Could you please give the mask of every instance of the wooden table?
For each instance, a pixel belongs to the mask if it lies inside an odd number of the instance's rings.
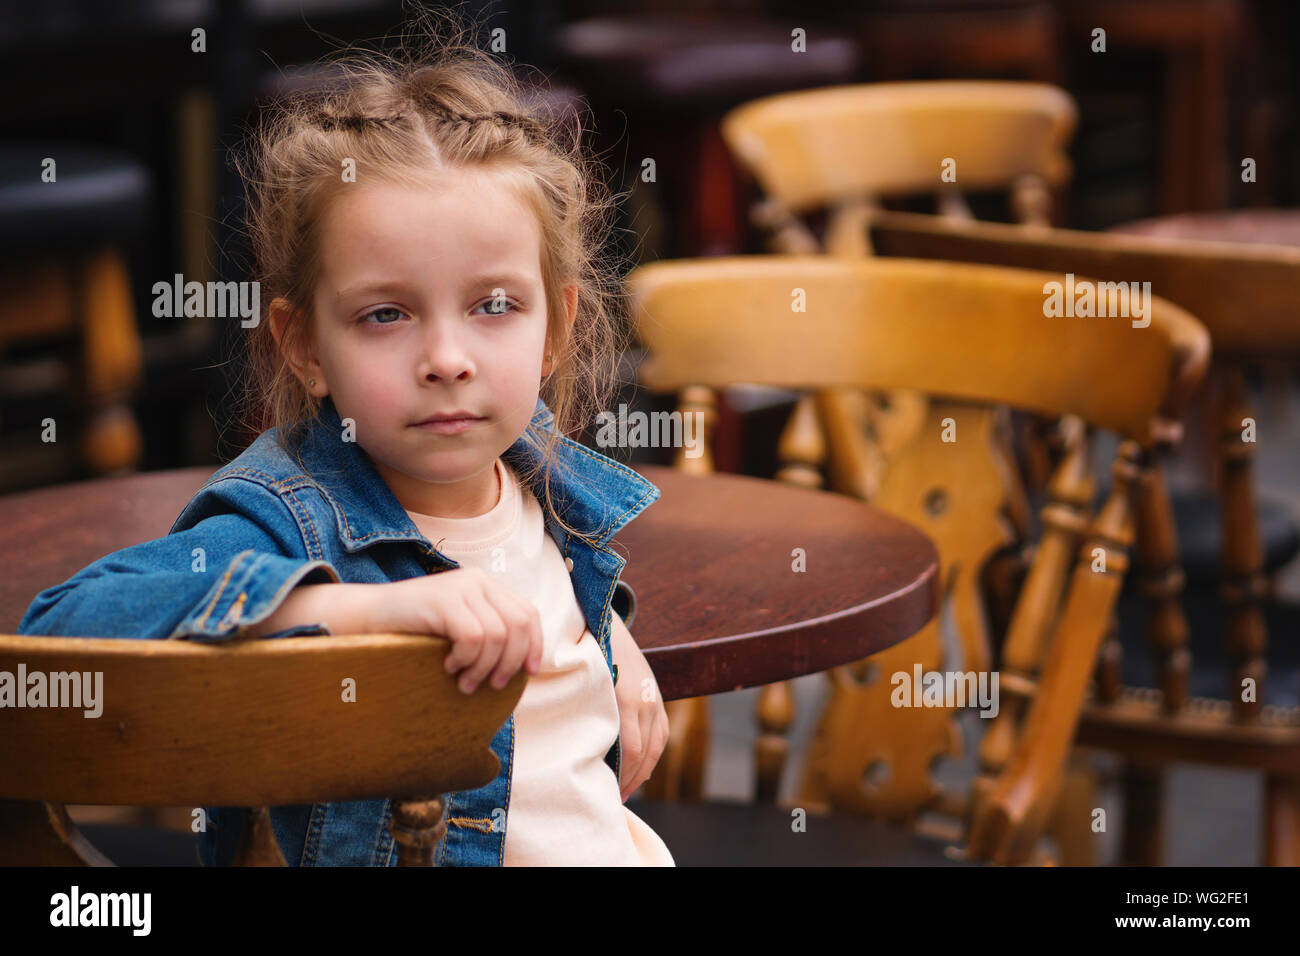
[[[665,699],[704,696],[814,673],[863,658],[898,643],[922,629],[937,608],[938,554],[929,538],[909,524],[845,496],[736,475],[690,476],[662,466],[641,466],[636,469],[660,488],[663,497],[622,530],[613,545],[629,559],[623,577],[636,593],[635,636],[653,670]],[[796,549],[802,549],[806,571],[793,571]]]
[[[641,466],[637,469],[661,489],[662,497],[621,531],[610,546],[629,559],[623,577],[636,593],[635,635],[667,700],[702,696],[796,677],[864,658],[913,635],[929,620],[937,606],[937,553],[931,541],[916,528],[848,497],[735,475],[688,476],[662,466]],[[27,606],[42,589],[60,583],[102,555],[164,535],[212,469],[190,468],[55,486],[0,498],[0,552],[5,555],[6,573],[0,576],[0,633],[14,633]],[[805,570],[795,571],[800,548]]]
[[[1113,227],[1107,231],[1127,234],[1215,242],[1237,242],[1294,246],[1300,246],[1300,209],[1261,208],[1188,213],[1153,218],[1126,223]]]

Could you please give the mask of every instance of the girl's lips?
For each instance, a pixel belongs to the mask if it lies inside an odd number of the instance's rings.
[[[471,428],[475,425],[485,420],[481,418],[459,418],[434,421],[429,421],[417,424],[415,427],[437,434],[447,435],[458,434]]]

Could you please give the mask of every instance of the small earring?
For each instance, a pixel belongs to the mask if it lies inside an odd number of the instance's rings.
[[[316,383],[314,378],[310,378],[308,381],[308,386],[313,388]]]

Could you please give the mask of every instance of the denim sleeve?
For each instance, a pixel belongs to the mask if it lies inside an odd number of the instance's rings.
[[[308,558],[300,531],[286,503],[262,485],[245,479],[225,478],[205,487],[191,500],[167,536],[114,552],[92,563],[62,583],[43,590],[25,612],[17,633],[33,635],[157,639],[183,638],[206,642],[226,641],[272,614],[296,584],[338,582],[339,574],[327,561]],[[330,633],[323,624],[306,624],[269,634],[267,638]]]

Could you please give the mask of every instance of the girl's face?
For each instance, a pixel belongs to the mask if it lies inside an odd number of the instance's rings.
[[[421,188],[382,182],[345,184],[321,221],[322,275],[315,291],[311,352],[297,369],[315,397],[331,396],[341,418],[355,420],[355,438],[404,507],[419,513],[452,517],[482,514],[497,501],[494,460],[524,433],[534,412],[542,377],[553,365],[544,356],[548,316],[541,273],[540,231],[534,215],[500,175],[484,169],[453,169],[443,174],[435,185]],[[436,430],[418,423],[458,411],[477,419],[459,431]],[[576,287],[565,288],[570,323],[576,306]],[[271,309],[271,324],[280,340],[276,316],[277,300]]]

